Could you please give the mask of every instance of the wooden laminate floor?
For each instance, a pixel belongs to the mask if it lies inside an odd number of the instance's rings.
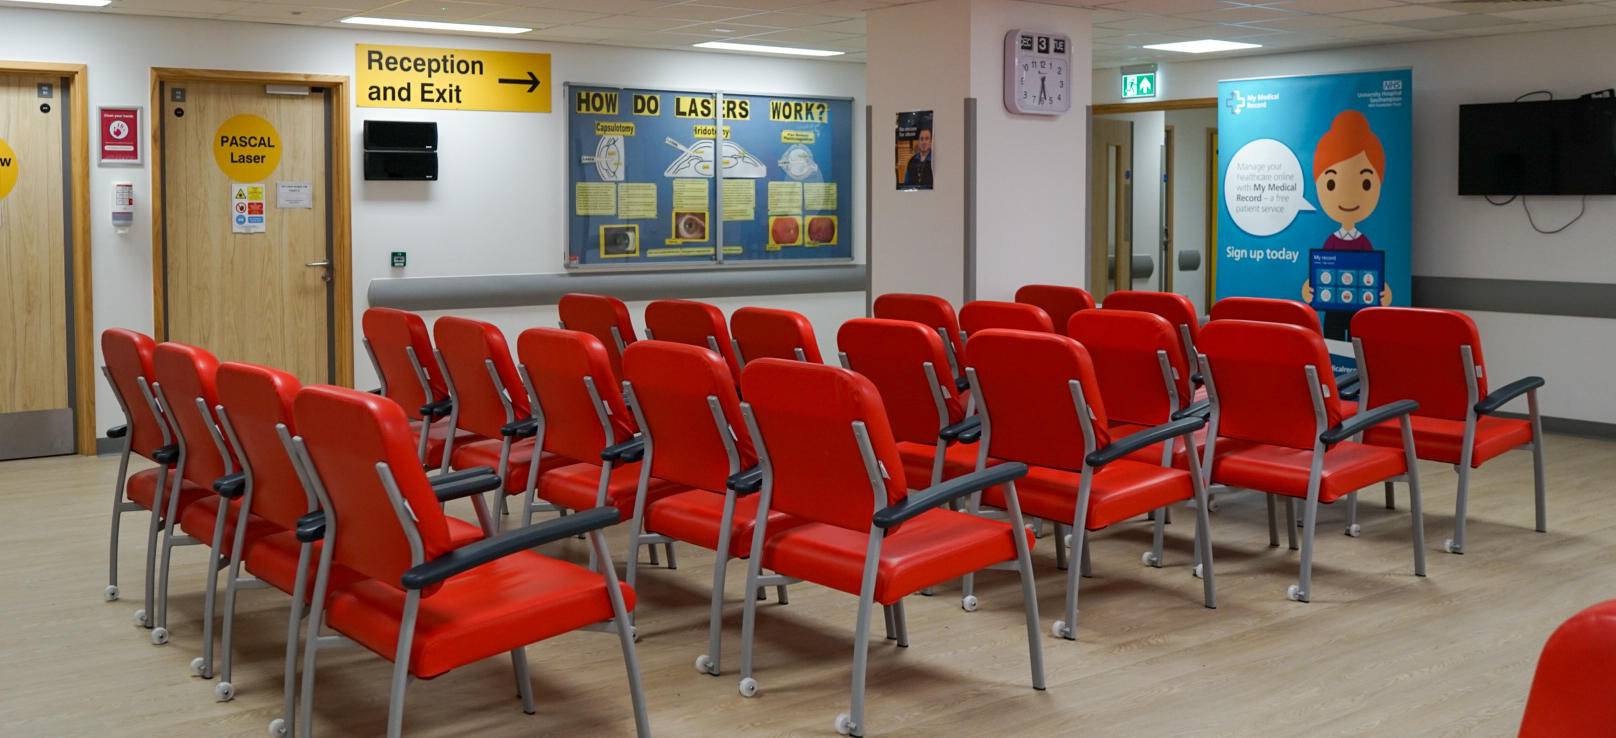
[[[962,612],[955,584],[907,601],[911,647],[901,650],[876,634],[871,643],[868,735],[1176,735],[1510,735],[1517,729],[1539,650],[1554,627],[1581,608],[1616,596],[1616,443],[1552,435],[1547,440],[1550,533],[1532,532],[1530,454],[1515,451],[1474,474],[1468,549],[1462,557],[1441,552],[1452,527],[1455,475],[1451,467],[1423,463],[1429,578],[1414,578],[1405,494],[1397,512],[1383,509],[1378,488],[1364,495],[1361,539],[1343,537],[1341,505],[1322,511],[1312,604],[1289,602],[1283,594],[1296,575],[1298,553],[1268,546],[1260,495],[1231,493],[1213,516],[1220,609],[1203,609],[1200,583],[1189,575],[1191,517],[1183,511],[1169,530],[1165,568],[1146,569],[1138,558],[1149,543],[1149,523],[1136,520],[1097,534],[1076,643],[1044,638],[1048,691],[1030,689],[1019,587],[1013,571],[978,576],[979,612]],[[235,701],[214,703],[211,682],[190,676],[187,664],[199,651],[205,555],[200,547],[175,549],[169,645],[156,648],[130,618],[139,604],[145,513],[126,515],[120,602],[103,602],[114,459],[73,457],[0,463],[0,585],[8,631],[0,643],[0,736],[261,736],[280,707],[280,663],[287,597],[273,590],[245,592],[239,603]],[[641,569],[639,653],[655,735],[832,735],[832,719],[847,708],[855,598],[805,584],[793,586],[789,606],[768,603],[760,609],[755,699],[736,694],[742,565],[730,567],[724,677],[701,676],[691,664],[703,650],[711,554],[681,545],[678,570]],[[521,714],[506,659],[490,659],[410,687],[405,732],[412,736],[631,736],[633,725],[616,637],[583,631],[529,647],[539,714]],[[324,652],[318,673],[317,735],[376,736],[383,733],[389,664],[361,648]],[[1034,550],[1043,631],[1059,616],[1065,583],[1046,538]],[[582,561],[585,545],[570,539],[545,552]],[[627,530],[619,526],[609,540],[620,562]]]

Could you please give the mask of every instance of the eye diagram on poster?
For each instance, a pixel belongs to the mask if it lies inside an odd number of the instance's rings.
[[[895,161],[897,180],[897,190],[902,191],[927,190],[933,189],[933,111],[898,112],[895,133]]]
[[[846,234],[852,210],[852,100],[760,94],[639,89],[570,84],[564,86],[569,115],[568,179],[570,192],[567,268],[677,265],[814,260],[852,260],[852,243]]]

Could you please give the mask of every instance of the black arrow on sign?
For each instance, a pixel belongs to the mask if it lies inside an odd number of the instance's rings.
[[[527,71],[527,78],[502,78],[498,79],[498,83],[503,84],[528,85],[528,93],[534,92],[541,83],[537,77],[533,72]]]

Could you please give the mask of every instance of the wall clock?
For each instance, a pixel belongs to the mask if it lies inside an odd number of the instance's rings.
[[[1006,35],[1004,51],[1004,102],[1007,110],[1014,113],[1048,115],[1058,115],[1071,109],[1072,88],[1069,37],[1063,34],[1015,28]]]

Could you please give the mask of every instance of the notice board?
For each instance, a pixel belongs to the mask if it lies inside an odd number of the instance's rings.
[[[565,97],[569,112],[567,268],[852,260],[852,99],[721,92],[644,89],[568,84]]]

